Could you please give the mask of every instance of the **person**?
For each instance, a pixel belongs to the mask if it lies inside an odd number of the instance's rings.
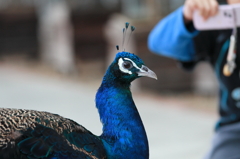
[[[178,60],[182,67],[188,70],[192,70],[199,61],[209,61],[212,66],[213,67],[219,82],[220,91],[219,96],[219,111],[220,117],[216,125],[215,132],[210,150],[205,157],[205,159],[240,159],[240,78],[239,74],[240,68],[240,47],[238,47],[240,43],[240,34],[237,33],[236,52],[236,56],[234,61],[236,65],[234,68],[232,73],[228,74],[224,73],[223,69],[227,62],[227,57],[230,41],[230,37],[232,33],[232,29],[222,30],[199,31],[194,28],[193,21],[193,15],[194,11],[198,10],[201,16],[206,19],[217,14],[219,4],[231,4],[240,3],[240,0],[229,0],[225,1],[209,0],[186,0],[183,6],[182,6],[156,24],[156,25],[151,31],[148,38],[148,47],[152,52]],[[240,29],[237,29],[239,33]]]

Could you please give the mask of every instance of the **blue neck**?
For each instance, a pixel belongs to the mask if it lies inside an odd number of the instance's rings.
[[[101,121],[103,125],[103,132],[101,136],[103,142],[108,154],[108,158],[129,158],[131,155],[131,158],[145,159],[149,159],[149,151],[147,138],[145,130],[138,112],[131,95],[130,88],[130,84],[126,84],[115,82],[117,81],[111,82],[107,82],[104,80],[97,93],[96,98],[96,106],[99,112]]]

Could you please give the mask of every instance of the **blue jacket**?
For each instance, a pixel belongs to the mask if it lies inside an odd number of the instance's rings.
[[[149,35],[148,44],[149,48],[152,52],[176,59],[182,61],[191,61],[194,59],[195,53],[195,49],[193,43],[193,37],[194,37],[199,33],[196,30],[192,32],[188,31],[184,24],[183,17],[183,7],[181,7],[172,13],[157,24],[154,28]]]

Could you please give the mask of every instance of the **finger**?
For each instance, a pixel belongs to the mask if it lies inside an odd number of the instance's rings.
[[[186,0],[184,6],[184,15],[185,19],[190,20],[192,20],[194,10],[196,9],[196,4],[195,0]]]
[[[211,0],[210,2],[209,0],[211,7],[211,11],[210,16],[213,16],[217,14],[218,12],[218,6],[219,6],[216,0]]]
[[[209,0],[203,0],[201,1],[202,3],[202,8],[203,6],[202,11],[202,15],[205,20],[208,19],[211,14],[211,6]]]
[[[205,5],[204,3],[206,2],[203,2],[207,0],[194,0],[196,4],[195,8],[196,6],[196,8],[199,12],[201,16],[205,19],[206,15],[206,11],[204,10],[206,10]]]

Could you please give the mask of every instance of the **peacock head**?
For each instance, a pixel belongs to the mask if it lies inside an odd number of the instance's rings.
[[[126,22],[125,24],[125,28],[123,28],[123,40],[122,45],[123,51],[118,53],[117,54],[114,61],[112,63],[109,67],[107,72],[104,78],[104,81],[109,81],[110,79],[116,81],[123,83],[130,83],[137,78],[144,76],[152,78],[157,79],[157,78],[156,74],[147,67],[144,64],[143,60],[141,59],[137,56],[129,52],[125,52],[125,45],[124,45],[126,40],[127,32],[130,23]],[[128,42],[132,33],[136,28],[133,26],[130,27],[131,31],[128,40]],[[119,46],[117,45],[116,47],[118,51],[119,50]]]
[[[115,59],[110,66],[108,71],[110,71],[113,76],[114,79],[120,82],[126,83],[124,82],[130,83],[137,78],[144,76],[152,78],[157,79],[157,77],[155,73],[147,67],[144,64],[143,60],[141,59],[137,56],[131,53],[127,52],[120,52],[116,55]]]

